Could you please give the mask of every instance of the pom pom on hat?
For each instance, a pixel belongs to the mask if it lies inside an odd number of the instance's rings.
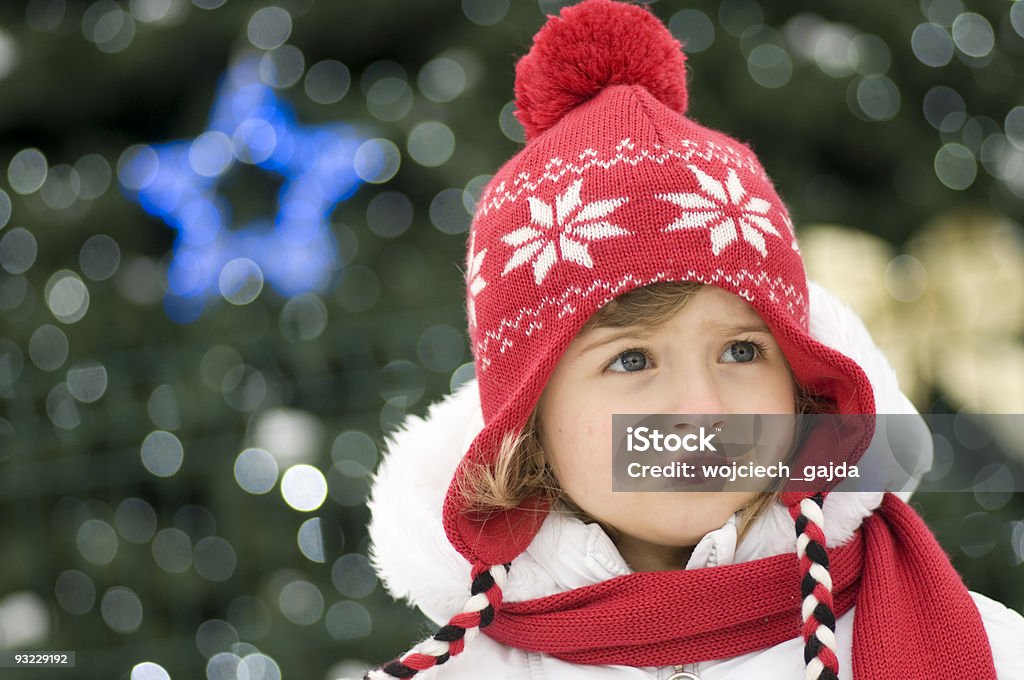
[[[586,0],[580,4],[563,9],[559,17],[552,16],[537,34],[530,52],[517,63],[515,84],[516,116],[523,125],[528,142],[557,123],[566,113],[589,100],[609,85],[641,85],[668,107],[681,114],[685,113],[687,104],[685,57],[680,44],[661,21],[645,7],[609,0]]]

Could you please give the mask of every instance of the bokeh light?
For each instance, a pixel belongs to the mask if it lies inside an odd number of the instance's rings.
[[[336,60],[322,60],[311,66],[305,75],[304,86],[307,96],[315,102],[322,104],[333,104],[341,100],[347,93],[351,84],[351,76],[348,68],[342,63]]]
[[[397,147],[387,139],[370,139],[362,144],[356,151],[353,161],[355,172],[366,182],[377,184],[385,183],[394,177],[400,166],[401,156]]]
[[[48,393],[46,399],[46,412],[51,422],[57,427],[64,430],[72,430],[78,427],[81,423],[80,413],[74,399],[65,383],[58,383]]]
[[[956,190],[963,190],[968,188],[974,181],[977,175],[977,164],[974,156],[969,149],[961,144],[950,143],[942,146],[936,154],[934,162],[935,173],[938,178],[946,187]]]
[[[355,599],[365,597],[375,590],[377,581],[375,573],[366,556],[356,553],[351,553],[342,556],[335,561],[331,571],[332,581],[339,592],[346,597]]]
[[[66,382],[69,392],[79,401],[85,403],[93,403],[103,396],[107,388],[108,378],[105,367],[98,362],[91,361],[74,365],[67,370]]]
[[[239,666],[241,663],[241,658],[232,652],[222,652],[211,657],[207,663],[206,672],[207,680],[235,680],[239,675]]]
[[[508,101],[501,109],[498,115],[498,121],[500,129],[505,136],[509,139],[516,142],[525,142],[525,130],[514,114],[515,108],[515,101]]]
[[[236,459],[234,469],[235,480],[242,489],[252,494],[264,494],[272,490],[276,483],[278,475],[278,467],[275,458],[262,449],[249,448],[241,452]]]
[[[7,175],[11,188],[19,194],[30,194],[35,192],[43,186],[49,170],[47,160],[41,151],[36,148],[28,148],[18,152],[12,157],[8,167]]]
[[[461,64],[454,60],[446,57],[439,57],[425,64],[420,71],[417,80],[418,87],[424,96],[432,101],[440,103],[450,102],[459,96],[465,89],[467,85],[467,75]]]
[[[73,167],[79,179],[80,187],[77,195],[78,199],[91,201],[100,198],[108,189],[113,174],[109,163],[103,156],[94,153],[83,156],[76,161]]]
[[[0,81],[8,77],[11,73],[15,71],[20,60],[19,48],[17,43],[13,36],[5,30],[0,29]]]
[[[982,15],[966,12],[959,15],[952,24],[952,34],[953,42],[959,50],[968,56],[978,58],[984,57],[990,54],[994,46],[995,35],[991,24]]]
[[[318,516],[305,521],[299,528],[297,535],[297,542],[300,550],[305,557],[314,562],[322,563],[326,561],[321,520]]]
[[[305,71],[305,57],[300,49],[292,45],[283,45],[264,54],[260,60],[259,71],[261,80],[269,86],[280,89],[291,87],[301,79]]]
[[[471,217],[465,206],[464,195],[464,190],[459,188],[449,188],[443,190],[436,195],[430,203],[429,213],[432,224],[442,233],[453,235],[465,233],[468,229]]]
[[[157,526],[157,519],[155,510],[146,500],[139,498],[126,498],[118,505],[115,515],[115,521],[118,532],[125,541],[137,544],[144,544],[150,541],[153,536]]]
[[[0,229],[3,229],[9,222],[12,212],[12,205],[9,195],[2,189],[0,189]]]
[[[228,580],[233,574],[237,565],[237,555],[233,547],[225,539],[214,536],[206,536],[198,541],[195,546],[193,561],[197,573],[204,578],[213,582],[222,582]]]
[[[10,274],[15,275],[25,273],[34,264],[38,251],[36,239],[28,230],[21,227],[15,227],[6,231],[0,239],[0,266]]]
[[[328,320],[328,313],[326,305],[319,297],[313,294],[303,294],[293,298],[286,302],[281,311],[278,327],[283,337],[292,342],[306,342],[314,340],[322,335],[327,328]]]
[[[850,106],[854,112],[867,120],[874,121],[885,121],[894,118],[899,112],[901,105],[901,98],[900,91],[896,84],[888,77],[877,75],[871,75],[856,80],[851,83],[851,94],[856,102],[856,106]]]
[[[449,127],[443,123],[435,121],[429,121],[418,124],[409,134],[407,146],[409,156],[418,163],[426,167],[437,167],[447,162],[455,151],[455,136]]]
[[[179,574],[188,571],[192,565],[192,543],[190,537],[185,532],[175,528],[167,528],[158,532],[154,537],[151,545],[152,555],[157,566],[169,573]]]
[[[407,231],[412,224],[414,213],[413,204],[405,194],[393,191],[384,191],[373,197],[368,204],[366,218],[368,228],[374,233],[384,238],[397,238]]]
[[[711,19],[702,11],[694,9],[685,9],[677,12],[671,16],[667,24],[670,31],[682,44],[685,51],[688,55],[696,54],[707,49],[715,42],[715,27]]]
[[[257,651],[244,654],[242,657],[237,670],[237,677],[264,680],[281,680],[281,673],[280,668],[276,661],[271,657]]]
[[[171,433],[163,431],[155,431],[148,434],[141,446],[141,454],[143,465],[153,474],[159,477],[168,477],[177,473],[182,463],[184,456],[183,446],[177,437]]]
[[[790,81],[793,69],[792,62],[787,52],[779,45],[764,44],[756,47],[751,51],[748,60],[748,70],[752,78],[761,86],[772,89],[782,87]]]
[[[184,0],[130,0],[130,11],[135,19],[144,23],[159,24],[169,24],[178,22],[184,15],[184,10],[188,8]]]
[[[48,281],[44,293],[49,309],[56,319],[66,324],[71,324],[81,320],[89,309],[89,294],[88,289],[76,273],[69,270],[59,270],[52,275]]]
[[[912,33],[911,44],[914,55],[924,64],[931,67],[941,67],[947,65],[952,59],[954,52],[953,40],[948,31],[943,27],[933,23],[924,23],[917,26]]]
[[[300,511],[309,512],[318,509],[323,503],[327,495],[327,484],[324,475],[317,469],[309,465],[301,464],[290,467],[282,476],[281,487],[281,493],[286,503],[291,507]]]
[[[282,588],[278,601],[281,612],[289,621],[297,625],[307,626],[317,622],[323,614],[324,608],[324,601],[322,593],[315,585],[307,581],[296,580],[289,583]]]
[[[339,641],[348,641],[364,639],[372,633],[372,618],[366,607],[357,602],[347,601],[342,601],[331,606],[327,613],[325,623],[328,631],[332,638]]]
[[[462,9],[466,17],[472,22],[481,26],[491,26],[497,24],[505,17],[508,12],[510,3],[509,0],[462,0]]]
[[[247,35],[251,45],[264,50],[272,50],[281,46],[290,36],[292,29],[292,21],[291,16],[285,9],[274,6],[270,6],[257,10],[251,17],[247,27]]]
[[[126,587],[117,586],[107,589],[102,598],[100,607],[103,620],[112,631],[123,634],[129,634],[135,632],[141,626],[143,618],[143,609],[142,602],[134,591]]]
[[[245,305],[254,301],[259,295],[263,288],[263,272],[257,264],[248,258],[237,258],[225,264],[220,273],[219,280],[219,289],[225,300],[234,305]]]
[[[56,582],[54,589],[57,601],[64,610],[75,615],[83,615],[89,613],[95,604],[96,594],[95,586],[91,578],[82,571],[71,569],[62,572]]]
[[[204,658],[210,659],[220,653],[231,651],[232,647],[239,642],[240,637],[235,627],[226,621],[218,619],[211,619],[205,621],[198,626],[195,635],[195,641],[197,649]]]
[[[16,590],[6,593],[0,600],[0,634],[5,644],[15,649],[35,647],[47,639],[51,633],[50,613],[39,594],[30,590]]]
[[[161,666],[153,662],[142,662],[132,667],[129,680],[172,680],[167,671]]]
[[[296,409],[277,408],[263,411],[253,425],[253,444],[271,453],[281,467],[288,467],[294,463],[311,461],[315,459],[323,438],[323,429],[316,417],[307,412]]]
[[[227,618],[242,639],[249,640],[260,640],[268,634],[271,624],[271,614],[269,609],[262,599],[251,596],[240,596],[232,601],[227,608]]]
[[[375,81],[366,93],[367,109],[374,118],[384,122],[396,122],[404,118],[411,110],[414,98],[413,91],[404,78],[388,76]]]
[[[718,21],[728,33],[734,36],[740,36],[748,27],[762,25],[764,18],[763,10],[757,0],[724,0],[719,4]]]
[[[79,253],[79,265],[84,275],[94,281],[103,281],[109,279],[117,272],[120,262],[120,249],[116,241],[110,236],[103,234],[97,234],[92,236],[84,242]]]
[[[69,345],[66,335],[58,328],[49,324],[44,324],[36,329],[29,338],[28,353],[30,358],[37,367],[45,371],[53,371],[61,367],[67,358],[69,350]]]
[[[106,53],[116,53],[126,50],[133,40],[136,32],[135,21],[130,13],[125,11],[113,0],[101,0],[88,6],[82,17],[81,30],[86,39],[94,43],[99,50]]]
[[[52,210],[63,210],[72,206],[77,198],[81,191],[81,180],[76,170],[69,165],[61,164],[50,169],[42,186],[39,193],[44,205]]]

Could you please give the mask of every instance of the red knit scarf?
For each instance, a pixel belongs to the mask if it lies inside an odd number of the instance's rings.
[[[687,570],[633,573],[547,597],[501,605],[485,633],[501,643],[526,650],[543,652],[572,663],[664,666],[727,658],[774,646],[798,635],[802,625],[799,568],[794,552],[734,565]],[[967,671],[972,678],[996,680],[990,645],[978,610],[949,559],[919,515],[894,494],[886,493],[879,509],[868,517],[846,545],[828,550],[836,617],[856,606],[853,628],[852,672],[855,680],[926,679],[954,677]]]

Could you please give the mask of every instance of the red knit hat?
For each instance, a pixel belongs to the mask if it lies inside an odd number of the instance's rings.
[[[478,463],[492,464],[504,435],[521,431],[566,347],[595,312],[617,296],[658,281],[695,281],[720,287],[747,300],[769,326],[801,387],[830,401],[838,414],[875,414],[871,383],[853,360],[810,337],[807,278],[788,212],[754,153],[744,143],[688,119],[685,58],[678,42],[647,8],[609,0],[586,0],[549,19],[516,67],[516,114],[526,129],[527,145],[497,172],[482,195],[470,231],[466,271],[468,317],[484,423],[455,474],[444,501],[444,527],[451,544],[472,564],[472,596],[462,613],[407,655],[367,674],[369,678],[408,677],[460,653],[466,641],[494,620],[509,563],[532,541],[546,514],[537,503],[480,518],[469,512],[462,490],[465,475]],[[821,511],[824,493],[790,493],[782,497],[796,522],[806,662],[814,677],[836,677],[835,622]],[[852,450],[854,463],[871,439],[868,431]],[[775,559],[780,570],[792,566]]]

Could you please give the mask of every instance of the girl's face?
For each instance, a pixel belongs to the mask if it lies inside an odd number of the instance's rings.
[[[634,571],[683,569],[693,546],[707,533],[722,526],[734,512],[751,501],[757,492],[612,492],[612,415],[617,413],[712,414],[794,414],[796,393],[790,369],[775,339],[756,311],[744,299],[714,286],[705,286],[680,310],[659,327],[594,328],[576,337],[562,356],[539,403],[541,440],[561,487],[577,506],[596,520],[615,529],[617,548]]]

